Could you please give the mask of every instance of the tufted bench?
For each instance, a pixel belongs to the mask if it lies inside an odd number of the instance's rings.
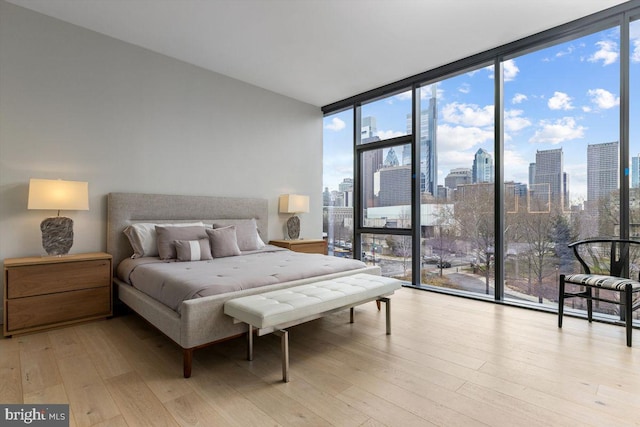
[[[354,312],[353,307],[373,300],[385,302],[386,308],[386,333],[390,335],[390,301],[387,297],[401,287],[401,282],[396,279],[368,274],[360,273],[355,275],[347,276],[239,298],[227,301],[224,306],[224,313],[234,318],[234,323],[243,322],[248,324],[248,361],[253,359],[253,329],[256,328],[258,336],[275,333],[281,336],[283,381],[289,382],[289,369],[288,332],[285,328],[316,319],[329,314],[349,308],[351,309],[350,320],[353,324]]]

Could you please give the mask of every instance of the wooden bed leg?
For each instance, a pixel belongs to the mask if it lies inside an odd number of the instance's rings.
[[[183,372],[184,378],[190,378],[192,370],[192,363],[193,349],[183,349]]]
[[[382,310],[381,309],[381,303],[379,299],[375,301],[377,302],[376,303],[378,311]]]

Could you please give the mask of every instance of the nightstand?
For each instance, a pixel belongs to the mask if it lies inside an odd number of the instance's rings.
[[[105,318],[112,315],[112,256],[101,252],[60,256],[13,258],[4,260],[4,324],[3,331],[5,336],[35,331],[90,320]]]
[[[322,254],[327,255],[327,242],[322,239],[310,239],[306,240],[302,239],[303,240],[271,240],[269,244],[289,249],[296,252],[311,253]]]

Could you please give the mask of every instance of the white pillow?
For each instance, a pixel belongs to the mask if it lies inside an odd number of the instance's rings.
[[[196,222],[192,223],[135,223],[125,228],[124,233],[128,239],[132,247],[134,252],[131,258],[150,257],[155,257],[159,256],[157,244],[157,237],[155,227],[156,225],[169,226],[203,226],[203,222]]]

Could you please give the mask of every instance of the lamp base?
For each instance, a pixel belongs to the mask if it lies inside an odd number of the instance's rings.
[[[63,255],[68,253],[73,244],[73,220],[66,217],[52,217],[43,220],[40,226],[42,233],[42,245],[48,255],[56,256]]]
[[[288,238],[291,240],[295,240],[299,239],[300,233],[300,219],[296,216],[294,215],[287,220],[287,230]]]

